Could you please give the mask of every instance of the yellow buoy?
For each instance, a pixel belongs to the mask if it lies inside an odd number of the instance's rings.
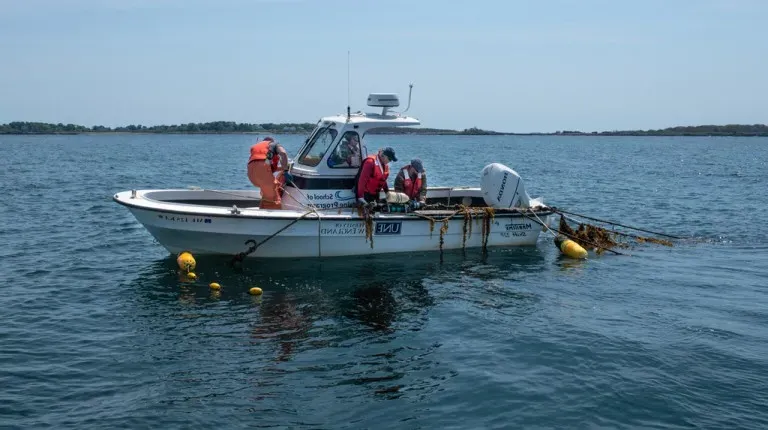
[[[177,263],[180,269],[188,272],[192,272],[196,266],[196,262],[192,254],[187,251],[182,251],[177,258]]]
[[[197,279],[197,275],[193,272],[186,273],[188,278],[193,280]]]
[[[221,285],[215,282],[213,282],[209,284],[209,287],[214,290],[219,290],[221,289]]]
[[[257,287],[252,287],[251,289],[250,287],[249,293],[252,295],[261,295],[263,292],[261,288]]]
[[[588,255],[587,251],[581,246],[573,240],[564,238],[558,235],[555,239],[555,243],[562,253],[567,256],[571,258],[578,259],[585,259]]]

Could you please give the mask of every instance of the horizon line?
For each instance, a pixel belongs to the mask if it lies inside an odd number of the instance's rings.
[[[180,127],[193,125],[198,126],[204,125],[225,124],[239,126],[257,127],[261,130],[239,131],[248,133],[261,132],[275,132],[277,128],[261,128],[266,124],[280,128],[297,126],[310,132],[318,123],[308,122],[244,122],[220,120],[202,122],[189,122],[173,124],[162,124],[146,125],[138,123],[133,123],[125,125],[113,126],[96,125],[90,126],[72,123],[33,121],[12,121],[5,123],[0,123],[0,134],[19,134],[17,133],[3,133],[2,128],[9,127],[13,124],[40,125],[58,127],[73,127],[87,130],[70,130],[74,132],[106,132],[118,129],[129,129],[128,132],[146,130],[151,132],[152,128]],[[378,127],[383,129],[418,130],[429,130],[462,133],[460,132],[481,132],[498,134],[521,135],[552,134],[590,134],[673,131],[683,131],[685,129],[720,128],[763,128],[768,129],[768,124],[728,123],[730,124],[713,124],[679,125],[662,128],[634,129],[619,129],[596,131],[584,131],[576,129],[571,130],[561,129],[549,132],[539,131],[516,132],[512,131],[502,131],[472,127],[461,129],[415,126],[391,127]],[[106,129],[103,131],[96,131],[96,129]],[[717,132],[724,132],[727,130],[717,130]],[[237,133],[233,130],[228,133]],[[296,132],[300,130],[288,130]]]

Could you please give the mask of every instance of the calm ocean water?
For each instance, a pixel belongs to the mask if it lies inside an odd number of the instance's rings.
[[[436,254],[263,263],[253,262],[237,273],[217,259],[198,259],[198,284],[181,284],[175,271],[175,262],[124,208],[110,201],[114,192],[136,188],[199,187],[248,189],[244,163],[255,136],[186,136],[118,135],[110,136],[0,136],[0,257],[4,277],[0,297],[0,428],[250,428],[254,427],[315,428],[768,428],[768,162],[768,138],[685,138],[374,136],[367,140],[369,150],[391,144],[402,162],[416,156],[423,158],[432,185],[477,185],[483,165],[498,161],[520,172],[529,193],[561,208],[694,239],[672,247],[644,246],[633,249],[631,258],[606,254],[583,261],[563,260],[546,235],[532,248],[446,254],[442,264]],[[305,136],[279,136],[292,152]],[[224,285],[221,295],[212,295],[206,284],[215,280]],[[261,298],[248,296],[247,289],[257,284],[266,291]]]

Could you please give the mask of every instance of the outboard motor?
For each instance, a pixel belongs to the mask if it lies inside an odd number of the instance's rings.
[[[481,190],[485,203],[494,208],[509,208],[516,207],[527,208],[531,206],[531,198],[525,190],[521,177],[512,169],[499,163],[492,163],[483,168],[481,176]]]

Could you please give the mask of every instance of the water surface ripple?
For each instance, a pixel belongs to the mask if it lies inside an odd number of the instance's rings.
[[[431,185],[477,185],[480,168],[497,160],[519,171],[530,194],[565,209],[692,238],[673,247],[645,246],[631,249],[632,257],[605,255],[579,262],[561,258],[548,237],[532,248],[495,250],[484,256],[475,251],[445,253],[442,264],[437,254],[248,263],[242,271],[232,271],[222,259],[198,259],[197,283],[180,283],[174,262],[125,209],[110,200],[115,192],[137,188],[201,187],[248,189],[244,163],[255,136],[0,136],[0,217],[0,260],[6,276],[0,300],[0,428],[254,428],[660,428],[768,429],[768,268],[767,224],[768,138],[589,138],[579,137],[369,136],[368,150],[391,144],[402,162],[416,156],[423,158]],[[294,152],[304,136],[278,136]],[[212,294],[206,284],[215,280],[225,286],[220,294]],[[246,293],[255,284],[265,289],[262,298]]]

